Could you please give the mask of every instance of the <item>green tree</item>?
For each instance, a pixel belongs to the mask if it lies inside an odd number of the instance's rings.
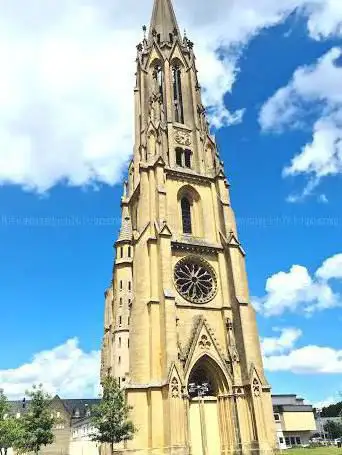
[[[328,433],[330,439],[336,439],[342,436],[342,424],[338,422],[332,421],[328,421],[324,426],[324,430],[327,434]]]
[[[1,455],[7,455],[8,448],[17,446],[22,437],[22,429],[21,422],[17,419],[10,415],[10,407],[4,392],[0,388],[0,451]]]
[[[21,421],[23,436],[16,447],[19,452],[33,452],[38,455],[40,447],[52,444],[54,440],[53,427],[56,420],[51,414],[51,410],[50,406],[52,397],[43,390],[42,385],[33,387],[31,391],[26,392],[29,398],[27,406],[27,411],[22,417]]]
[[[91,419],[95,429],[92,439],[98,442],[110,444],[112,455],[114,451],[114,444],[115,444],[132,439],[136,430],[133,424],[129,419],[129,414],[132,408],[127,404],[124,391],[121,389],[116,379],[108,376],[104,380],[102,385],[103,389],[103,395],[100,404],[92,409],[92,415]]]
[[[341,415],[342,415],[342,401],[337,403],[336,403],[323,408],[321,414],[322,417],[337,417]]]

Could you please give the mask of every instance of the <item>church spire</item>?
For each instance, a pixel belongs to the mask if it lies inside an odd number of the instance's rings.
[[[149,39],[151,42],[153,34],[159,35],[160,39],[157,41],[163,42],[170,41],[170,34],[180,36],[180,32],[172,3],[172,0],[154,0],[154,5],[150,27],[149,35]]]

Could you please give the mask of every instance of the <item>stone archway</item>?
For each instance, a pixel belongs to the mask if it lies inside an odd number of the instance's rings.
[[[189,419],[190,429],[191,451],[191,455],[221,455],[223,446],[226,446],[225,435],[225,429],[221,427],[223,423],[222,414],[224,405],[220,401],[220,397],[228,396],[228,383],[224,373],[219,365],[209,355],[204,355],[194,365],[189,375],[187,384],[189,399]]]

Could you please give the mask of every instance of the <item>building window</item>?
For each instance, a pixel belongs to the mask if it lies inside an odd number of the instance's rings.
[[[62,424],[57,424],[56,426],[55,424],[55,429],[58,430],[62,430],[66,427]]]
[[[121,291],[123,287],[123,283],[121,279],[120,281],[120,289]]]
[[[164,100],[164,75],[163,70],[160,64],[157,64],[154,69],[153,76],[155,79],[160,97],[162,104]]]
[[[286,446],[290,446],[290,438],[289,437],[285,437],[285,440]]]
[[[182,94],[182,77],[181,70],[179,66],[175,66],[172,68],[173,80],[173,96],[175,116],[175,120],[176,122],[184,124],[184,112]]]
[[[121,358],[119,355],[118,360],[118,364],[121,365]]]
[[[301,438],[300,437],[296,437],[296,443],[297,445],[301,445]]]
[[[121,348],[121,337],[119,337],[119,348]]]
[[[183,164],[182,156],[183,154],[183,150],[180,148],[176,148],[176,163],[178,166],[182,166]]]
[[[128,257],[131,258],[131,247],[128,247]]]
[[[128,339],[127,346],[129,349],[130,345],[130,340]]]
[[[296,445],[296,438],[295,437],[291,437],[291,445]]]
[[[122,306],[123,302],[123,300],[121,297],[119,301],[120,306]]]
[[[280,415],[278,414],[274,414],[274,418],[275,422],[280,422]]]
[[[120,258],[123,258],[123,247],[120,247]]]
[[[129,281],[128,284],[128,290],[131,291],[131,281]]]
[[[282,444],[284,443],[284,438],[283,437],[279,437],[279,443]]]
[[[130,317],[128,317],[128,327],[130,324]]]
[[[128,303],[128,304],[130,308],[132,304],[132,300],[130,299],[129,298]]]
[[[121,328],[122,322],[122,316],[120,316],[119,319],[119,325]]]
[[[191,212],[191,205],[189,201],[185,196],[181,201],[182,220],[183,228],[183,233],[187,234],[191,234],[192,233]]]
[[[190,168],[191,168],[191,151],[189,150],[185,150],[184,154],[185,158],[185,167]]]

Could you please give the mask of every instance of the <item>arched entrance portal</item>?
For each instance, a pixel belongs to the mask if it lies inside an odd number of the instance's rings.
[[[221,369],[215,361],[208,356],[203,356],[194,366],[189,376],[188,383],[188,392],[190,397],[189,418],[190,422],[191,450],[191,455],[220,455],[222,446],[219,411],[218,396],[227,393],[228,385],[224,375]]]

